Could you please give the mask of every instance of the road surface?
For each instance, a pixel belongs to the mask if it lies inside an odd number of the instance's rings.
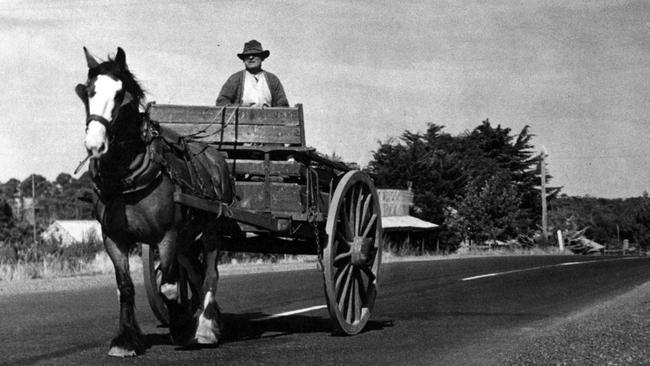
[[[171,344],[165,327],[160,327],[149,308],[141,284],[137,288],[137,317],[150,346],[145,354],[135,359],[114,359],[107,356],[108,345],[117,325],[118,306],[114,284],[82,290],[0,296],[0,364],[21,365],[44,364],[142,364],[319,365],[345,364],[356,365],[446,365],[473,364],[498,365],[503,355],[516,349],[521,335],[532,329],[559,321],[573,313],[610,299],[650,280],[650,258],[638,257],[513,256],[391,263],[381,266],[380,291],[372,317],[363,333],[350,337],[333,335],[325,303],[321,274],[315,270],[225,276],[221,278],[218,296],[225,319],[225,337],[220,347],[188,350]]]

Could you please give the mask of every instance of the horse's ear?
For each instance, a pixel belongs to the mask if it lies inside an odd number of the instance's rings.
[[[75,88],[76,93],[83,102],[85,106],[86,112],[87,115],[89,111],[88,97],[86,85],[82,84],[78,84]]]
[[[76,88],[75,86],[75,91],[78,96],[84,101],[87,101],[88,97],[87,94],[87,90],[86,85],[82,84],[77,84]]]
[[[117,52],[115,59],[115,60],[122,70],[127,70],[126,62],[126,58],[125,53],[121,47],[118,47]]]
[[[97,67],[99,64],[95,59],[88,51],[86,47],[83,47],[83,48],[87,62],[89,70],[90,69]]]

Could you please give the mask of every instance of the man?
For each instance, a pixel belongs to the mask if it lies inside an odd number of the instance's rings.
[[[280,80],[275,75],[262,69],[262,62],[270,55],[270,51],[263,49],[261,43],[254,40],[245,43],[243,52],[236,55],[244,62],[245,69],[230,76],[222,88],[216,101],[216,106],[228,105],[284,107],[290,107]]]

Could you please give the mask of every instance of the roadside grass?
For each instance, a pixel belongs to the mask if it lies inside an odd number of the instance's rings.
[[[102,249],[93,254],[86,253],[78,257],[72,257],[68,255],[51,255],[43,256],[39,261],[26,261],[22,260],[6,263],[0,263],[0,281],[14,281],[34,279],[47,279],[63,277],[109,274],[114,272],[111,260]],[[440,260],[470,257],[491,256],[555,255],[566,255],[571,253],[567,251],[561,252],[555,247],[520,249],[463,250],[463,248],[453,253],[448,254],[404,249],[390,250],[395,247],[383,251],[382,260],[386,262],[413,260]],[[252,268],[256,266],[289,265],[316,262],[316,257],[312,255],[275,255],[232,252],[225,252],[220,255],[219,266],[246,272],[246,268]],[[142,271],[142,261],[138,253],[133,253],[130,257],[130,268],[133,273]],[[99,249],[95,244],[94,248]]]
[[[34,279],[49,279],[53,278],[78,276],[113,273],[113,266],[108,255],[104,252],[99,252],[91,260],[81,259],[64,259],[52,257],[46,258],[36,262],[18,261],[10,263],[4,263],[0,264],[0,281],[14,281]],[[131,270],[142,270],[142,262],[140,258],[134,256],[130,258],[130,266]]]

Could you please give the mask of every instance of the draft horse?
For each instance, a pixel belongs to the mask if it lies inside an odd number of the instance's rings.
[[[179,182],[191,175],[188,161],[174,164],[173,159],[184,154],[181,150],[165,155],[161,153],[161,145],[165,145],[160,133],[139,110],[144,106],[144,91],[128,68],[124,51],[118,47],[115,57],[99,63],[84,47],[88,68],[87,83],[77,85],[76,92],[84,103],[86,114],[86,132],[84,144],[90,158],[90,170],[96,192],[95,215],[101,224],[105,249],[114,264],[120,306],[119,327],[110,344],[109,355],[123,357],[143,354],[147,346],[134,314],[134,287],[129,271],[129,252],[139,243],[146,243],[158,249],[162,279],[160,292],[169,312],[171,337],[175,344],[217,344],[220,336],[221,320],[216,298],[218,275],[217,258],[220,239],[219,218],[214,215],[178,205],[173,201],[173,193],[179,189]],[[198,310],[192,314],[180,299],[178,282],[179,276],[179,261],[201,258],[205,266],[187,277],[199,281],[191,285]],[[226,168],[221,171],[222,176],[212,177],[213,189],[222,202],[232,201],[232,185]]]

